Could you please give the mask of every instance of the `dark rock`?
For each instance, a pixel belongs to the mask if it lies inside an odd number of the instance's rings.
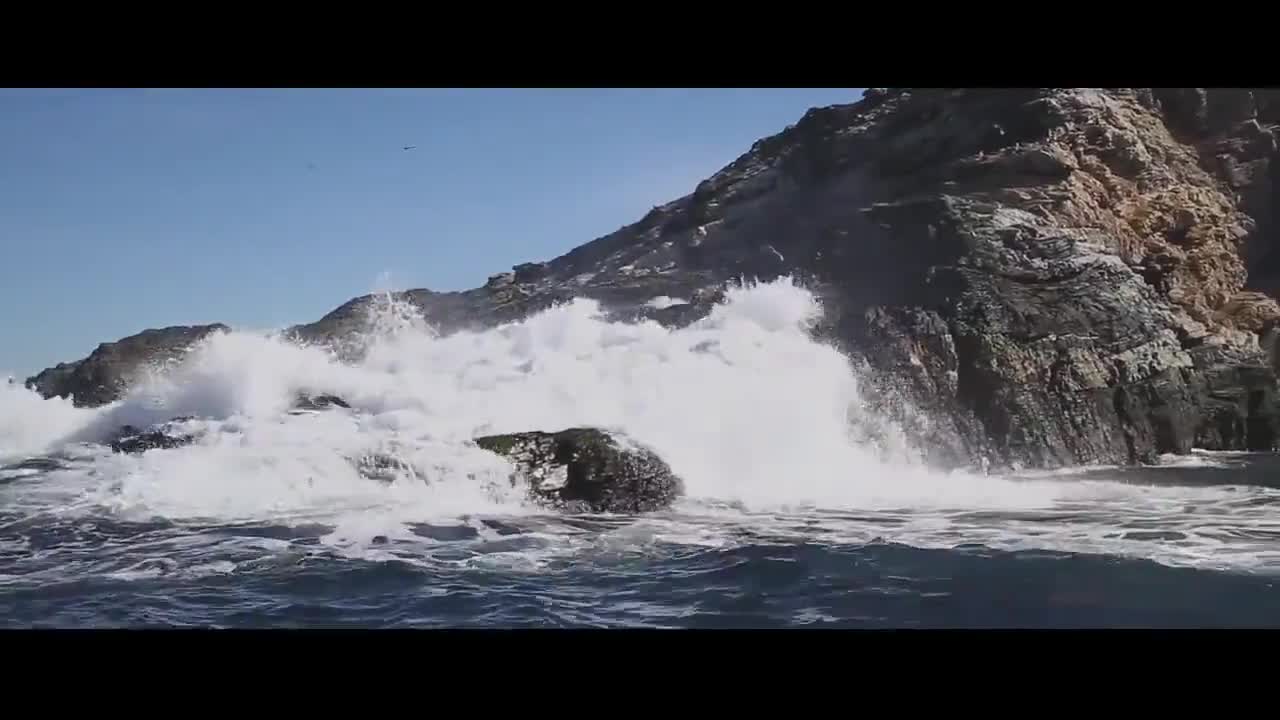
[[[351,407],[347,402],[338,396],[325,394],[313,396],[312,395],[302,394],[297,399],[291,408],[291,412],[312,411],[317,411],[335,407],[350,409]]]
[[[854,415],[855,429],[864,440],[883,445],[889,443],[888,433],[899,429],[918,442],[925,460],[940,466],[966,465],[972,458],[988,455],[983,428],[976,418],[967,415],[953,416],[948,410],[960,401],[959,358],[950,328],[938,313],[917,308],[888,308],[876,306],[867,310],[860,322],[852,325],[851,343],[864,349],[863,360],[881,371],[870,376],[863,388],[867,411]]]
[[[515,282],[515,274],[512,272],[505,272],[491,276],[486,283],[486,288],[495,289],[505,287],[511,285]]]
[[[182,433],[174,426],[191,418],[176,418],[170,422],[151,427],[144,430],[128,425],[121,427],[118,436],[110,442],[111,449],[117,453],[137,454],[156,449],[172,449],[189,445],[197,439],[197,434]]]
[[[1257,116],[1259,120],[1265,123],[1275,124],[1280,123],[1280,88],[1260,88],[1254,89],[1254,95],[1257,108]]]
[[[537,501],[567,512],[639,513],[665,509],[683,492],[682,482],[662,459],[648,449],[635,446],[601,430],[586,428],[574,428],[555,433],[533,432],[482,437],[475,440],[478,446],[505,457],[514,463],[516,470],[513,482],[520,478],[528,484],[530,495]]]
[[[1257,114],[1257,107],[1253,90],[1248,88],[1208,88],[1206,94],[1206,117],[1208,126],[1211,131],[1221,132],[1255,118]]]
[[[76,407],[96,407],[113,402],[121,397],[140,372],[148,368],[157,370],[177,361],[196,344],[213,333],[229,331],[227,326],[220,324],[194,326],[176,326],[159,329],[150,329],[114,342],[101,344],[87,357],[71,363],[61,363],[28,379],[25,384],[45,397],[71,398]]]
[[[1280,415],[1277,411],[1277,390],[1274,371],[1270,365],[1251,365],[1252,356],[1241,357],[1234,349],[1205,345],[1191,351],[1198,373],[1194,382],[1205,396],[1204,408],[1194,428],[1196,446],[1227,450],[1269,451],[1275,449],[1280,432]]]
[[[1208,106],[1206,88],[1153,88],[1153,95],[1159,103],[1165,117],[1173,129],[1183,132],[1196,134],[1206,132],[1208,125]]]
[[[518,283],[523,283],[534,282],[541,279],[546,275],[547,267],[546,263],[525,263],[517,265],[513,267],[514,275],[514,281]]]

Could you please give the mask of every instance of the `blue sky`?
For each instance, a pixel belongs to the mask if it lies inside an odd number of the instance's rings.
[[[863,89],[193,89],[0,90],[0,370],[24,377],[55,362],[83,357],[97,345],[151,327],[221,321],[234,326],[262,328],[312,321],[353,296],[367,293],[385,277],[397,288],[465,289],[519,262],[548,259],[638,219],[653,206],[679,197],[762,138],[781,130],[811,107],[855,101]]]

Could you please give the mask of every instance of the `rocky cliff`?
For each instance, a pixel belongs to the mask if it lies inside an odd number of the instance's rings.
[[[1273,355],[1280,309],[1272,297],[1280,290],[1280,252],[1276,252],[1276,129],[1280,122],[1280,90],[1199,88],[955,89],[872,89],[861,102],[811,110],[785,131],[765,139],[684,197],[654,209],[637,222],[548,261],[522,264],[465,293],[410,290],[395,297],[414,304],[443,332],[511,320],[576,295],[600,299],[620,317],[648,316],[675,325],[705,314],[726,281],[792,275],[823,297],[827,318],[814,332],[837,343],[869,371],[868,401],[919,439],[933,461],[948,465],[985,462],[1046,467],[1089,462],[1135,462],[1196,447],[1270,449],[1280,429]],[[286,331],[297,341],[335,344],[350,355],[360,350],[343,342],[365,323],[373,296],[354,299],[318,321]],[[81,364],[50,369],[28,382],[47,395],[72,395],[85,404],[104,402],[121,386],[80,373]],[[658,311],[643,304],[660,294],[688,301]]]

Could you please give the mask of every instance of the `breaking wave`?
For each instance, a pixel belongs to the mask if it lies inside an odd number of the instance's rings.
[[[327,545],[372,558],[386,555],[388,543],[417,544],[421,558],[431,558],[432,546],[415,525],[453,523],[482,529],[477,517],[546,518],[509,484],[506,461],[476,447],[471,438],[485,434],[590,425],[614,429],[656,450],[685,481],[686,495],[672,511],[637,519],[605,538],[630,542],[731,543],[740,535],[888,541],[938,548],[969,544],[1134,555],[1174,564],[1256,569],[1276,566],[1275,490],[1242,486],[1178,487],[1124,482],[1120,477],[1005,477],[931,470],[901,449],[871,445],[850,428],[875,422],[860,402],[859,379],[847,359],[806,332],[822,310],[812,294],[788,280],[732,288],[707,317],[684,329],[607,321],[596,302],[580,299],[494,329],[440,336],[407,306],[385,297],[371,308],[373,324],[358,361],[343,363],[322,348],[297,346],[266,333],[233,332],[211,335],[174,371],[145,379],[117,404],[81,410],[62,400],[44,400],[19,385],[0,386],[0,466],[38,455],[58,458],[59,468],[38,472],[16,466],[0,473],[0,489],[8,517],[89,517],[207,527],[220,524],[324,525]],[[98,444],[123,424],[142,426],[177,417],[200,436],[191,446],[132,455],[115,455]],[[372,453],[395,456],[404,468],[394,483],[374,482],[359,473],[351,459]],[[582,538],[552,522],[539,525],[541,554],[574,552]],[[286,412],[299,393],[338,395],[352,409],[296,414]]]

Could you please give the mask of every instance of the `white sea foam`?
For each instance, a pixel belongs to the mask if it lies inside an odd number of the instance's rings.
[[[631,525],[625,537],[678,538],[699,544],[725,542],[724,527],[748,525],[785,533],[798,526],[854,540],[877,537],[933,547],[968,543],[1139,554],[1170,562],[1257,565],[1275,561],[1275,549],[1260,542],[1132,539],[1122,529],[1129,523],[1167,522],[1180,527],[1275,528],[1274,521],[1232,489],[1152,487],[1050,476],[1014,478],[935,472],[853,438],[850,419],[866,422],[857,375],[840,353],[811,339],[805,329],[820,311],[812,295],[788,281],[729,289],[726,300],[701,321],[684,329],[605,322],[596,304],[582,299],[496,329],[442,337],[387,295],[375,304],[374,328],[359,362],[344,365],[319,348],[298,347],[260,332],[212,335],[176,371],[137,385],[126,399],[104,408],[85,411],[16,386],[0,387],[0,463],[100,440],[123,424],[144,425],[186,415],[200,439],[190,446],[133,456],[94,451],[38,482],[7,485],[8,506],[32,512],[97,513],[185,522],[323,523],[333,527],[325,543],[355,553],[386,554],[372,538],[429,543],[409,530],[410,523],[537,513],[507,481],[508,464],[469,441],[480,434],[589,425],[615,428],[657,451],[685,481],[686,495],[673,514]],[[351,460],[371,452],[396,457],[408,468],[388,485],[360,476]],[[300,392],[336,394],[353,408],[292,416],[285,411]],[[544,533],[548,553],[576,547],[564,537]]]
[[[646,306],[656,309],[665,309],[676,305],[687,304],[687,300],[680,298],[673,298],[669,296],[662,295],[653,298],[646,303]]]
[[[76,429],[83,426],[94,415],[95,411],[74,408],[70,400],[56,398],[44,400],[39,395],[19,384],[1,383],[0,388],[0,464],[4,464],[5,459],[20,456],[45,454],[54,449],[53,445]]]

